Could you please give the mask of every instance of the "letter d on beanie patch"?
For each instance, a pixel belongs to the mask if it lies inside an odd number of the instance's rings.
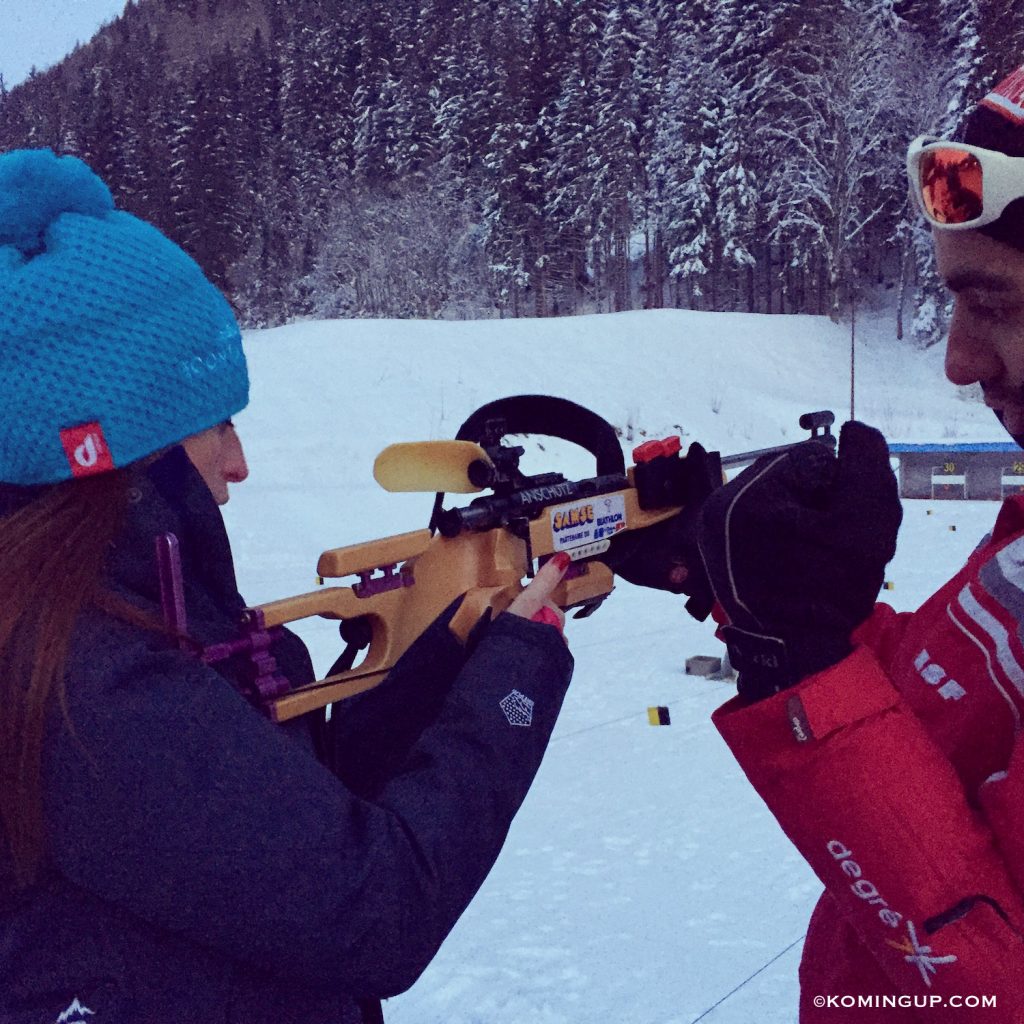
[[[82,477],[112,470],[115,466],[99,422],[93,422],[79,426],[65,429],[60,432],[60,437],[73,477]]]

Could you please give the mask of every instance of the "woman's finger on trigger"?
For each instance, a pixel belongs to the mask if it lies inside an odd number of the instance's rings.
[[[565,552],[559,552],[552,556],[538,571],[535,577],[528,586],[531,588],[546,591],[548,595],[559,585],[572,561],[570,555]]]
[[[549,603],[551,595],[561,581],[571,561],[567,554],[559,553],[554,556],[539,569],[535,577],[515,599],[509,607],[510,612],[530,618],[541,608]]]

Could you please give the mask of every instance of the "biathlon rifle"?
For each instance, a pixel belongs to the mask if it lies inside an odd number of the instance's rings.
[[[433,513],[428,528],[323,552],[316,569],[323,586],[312,592],[248,608],[238,640],[205,648],[200,655],[208,663],[247,652],[251,664],[249,697],[280,723],[377,686],[418,636],[457,598],[463,599],[449,627],[464,642],[482,617],[497,615],[509,605],[534,567],[559,551],[567,551],[573,561],[551,600],[579,618],[592,614],[614,588],[615,556],[624,535],[671,519],[722,483],[723,468],[796,447],[790,444],[723,457],[694,443],[684,456],[680,437],[648,441],[633,450],[634,465],[627,469],[617,433],[609,423],[590,410],[560,398],[533,395],[504,398],[479,408],[461,427],[454,440],[391,445],[376,458],[373,475],[385,490],[435,492]],[[279,626],[312,616],[338,620],[346,649],[328,677],[295,690],[278,673],[269,649]],[[561,438],[583,447],[597,458],[596,476],[574,482],[555,472],[526,477],[518,467],[524,448],[502,443],[507,436],[524,434]],[[180,637],[186,633],[172,534],[157,539],[165,619]],[[810,441],[835,446],[832,411],[801,415],[800,428],[810,431]],[[464,507],[443,508],[446,493],[466,494],[490,490]],[[359,652],[368,648],[365,658],[355,666]],[[356,582],[335,584],[352,576]]]

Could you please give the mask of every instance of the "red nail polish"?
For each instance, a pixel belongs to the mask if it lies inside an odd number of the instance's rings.
[[[551,560],[559,570],[559,571],[564,572],[572,562],[571,556],[566,552],[562,551],[554,555]]]

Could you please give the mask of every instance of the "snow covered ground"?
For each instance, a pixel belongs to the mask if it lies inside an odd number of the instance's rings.
[[[709,625],[689,621],[679,599],[622,585],[595,616],[567,627],[576,662],[574,681],[538,779],[484,888],[417,985],[384,1007],[389,1024],[784,1024],[796,1021],[797,967],[806,922],[821,888],[746,783],[708,720],[711,711],[731,695],[729,684],[684,675],[686,656],[722,653]],[[253,386],[251,407],[236,419],[247,447],[252,476],[226,507],[243,593],[254,603],[312,589],[317,555],[327,548],[426,526],[431,501],[427,495],[386,495],[371,480],[373,456],[391,442],[450,437],[469,413],[484,402],[514,393],[549,393],[584,403],[623,429],[626,453],[645,438],[677,433],[726,454],[800,439],[796,420],[801,412],[832,407],[841,421],[849,416],[849,330],[818,318],[655,311],[553,320],[465,322],[317,321],[246,334]],[[959,395],[942,377],[940,351],[921,353],[890,344],[891,323],[869,320],[858,341],[856,415],[884,430],[891,441],[980,441],[1005,439],[988,409]],[[901,610],[915,607],[955,570],[995,518],[995,503],[909,502],[887,599]],[[566,445],[540,440],[528,443],[527,471],[556,470],[574,478],[592,475],[592,458]],[[334,627],[314,621],[301,629],[322,672],[337,654]],[[670,707],[672,726],[651,728],[646,714],[652,704]]]

